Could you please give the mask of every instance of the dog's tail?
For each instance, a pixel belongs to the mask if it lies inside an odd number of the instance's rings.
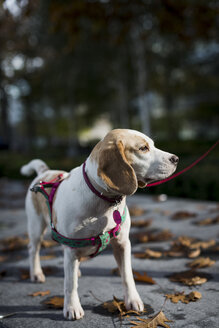
[[[46,163],[39,159],[34,159],[27,164],[23,166],[22,166],[20,171],[22,175],[29,176],[36,172],[37,174],[38,175],[48,170],[49,170],[49,168]]]

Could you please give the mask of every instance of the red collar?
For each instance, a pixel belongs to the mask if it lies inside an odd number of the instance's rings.
[[[124,196],[119,196],[112,198],[110,198],[106,196],[101,193],[94,187],[89,179],[87,174],[85,170],[86,168],[86,160],[83,164],[83,176],[86,183],[89,188],[95,195],[104,200],[107,201],[113,205],[119,204],[122,201],[123,197]]]

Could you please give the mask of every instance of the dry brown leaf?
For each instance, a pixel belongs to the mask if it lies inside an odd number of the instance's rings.
[[[166,241],[171,239],[172,237],[173,239],[173,235],[171,231],[170,233],[170,231],[165,229],[165,230],[160,231],[160,232],[155,234],[151,234],[149,238],[149,241]]]
[[[139,322],[131,321],[129,322],[135,325],[135,327],[131,327],[134,328],[137,326],[137,327],[146,328],[156,328],[159,326],[166,327],[164,328],[169,328],[171,327],[164,322],[172,322],[171,320],[167,319],[163,312],[161,311],[156,314],[156,315],[151,318],[146,319],[138,318],[136,319],[140,321]]]
[[[42,296],[49,295],[50,294],[50,290],[45,290],[47,291],[40,291],[29,294],[29,296],[35,297],[38,296]]]
[[[43,240],[41,246],[44,248],[48,248],[53,247],[58,245],[57,242],[56,242],[53,240]]]
[[[152,250],[148,248],[148,249],[145,250],[145,254],[148,255],[149,258],[160,258],[162,256],[162,252]]]
[[[219,216],[215,217],[217,218],[207,218],[203,220],[196,222],[196,224],[200,226],[204,226],[208,225],[215,224],[219,223]]]
[[[201,252],[201,249],[199,248],[197,248],[188,252],[188,257],[190,258],[194,258],[199,256]]]
[[[17,236],[12,236],[14,237],[9,237],[1,240],[0,242],[3,246],[2,251],[16,251],[23,248],[27,246],[29,241],[28,238],[24,238]]]
[[[48,260],[56,258],[56,255],[54,254],[49,254],[51,255],[46,255],[40,256],[40,260],[44,261],[42,260]]]
[[[138,272],[133,270],[134,280],[137,282],[143,282],[149,284],[156,284],[156,282],[144,272],[145,273],[141,274]]]
[[[180,236],[173,242],[170,250],[166,252],[165,251],[165,255],[178,257],[179,256],[187,256],[190,258],[194,258],[200,255],[202,249],[205,249],[211,247],[215,245],[215,240],[203,241],[197,241],[197,239],[185,236]]]
[[[133,255],[137,258],[145,259],[150,258],[160,258],[162,256],[162,252],[156,251],[154,251],[150,249],[146,249],[144,253],[136,253]]]
[[[146,232],[134,234],[132,236],[137,239],[138,239],[139,242],[144,243],[151,241],[153,242],[160,241],[166,241],[172,238],[173,238],[173,234],[168,230],[164,230],[157,233]]]
[[[0,263],[5,262],[8,258],[8,256],[0,256]]]
[[[171,302],[176,303],[178,303],[180,301],[183,303],[187,304],[192,301],[196,301],[202,297],[201,293],[197,292],[198,291],[194,291],[190,293],[186,295],[185,296],[184,292],[177,292],[174,294],[169,294],[165,295],[167,298],[171,300]]]
[[[192,292],[188,295],[190,300],[193,301],[195,301],[202,298],[202,294],[201,293],[197,291],[194,291]]]
[[[42,302],[48,307],[51,308],[62,309],[64,304],[64,297],[56,296],[49,298]]]
[[[219,245],[214,247],[210,250],[214,252],[219,252]]]
[[[136,282],[142,282],[150,284],[156,284],[156,282],[144,272],[145,273],[141,274],[138,272],[133,270],[133,275]],[[118,267],[111,270],[112,274],[120,276],[120,272]]]
[[[128,310],[127,312],[124,301],[117,299],[114,295],[112,301],[104,302],[102,305],[104,308],[108,310],[108,312],[113,313],[119,313],[121,317],[122,316],[127,316],[131,314],[139,315],[143,312],[133,311],[135,310]],[[145,312],[147,311],[142,311]]]
[[[210,259],[209,257],[201,257],[189,263],[188,266],[192,268],[198,268],[209,267],[215,264],[215,261]]]
[[[29,270],[25,269],[20,269],[21,277],[20,275],[21,280],[25,280],[30,279],[30,277]]]
[[[140,216],[144,214],[145,214],[146,210],[142,208],[135,206],[133,206],[129,208],[130,217],[131,216]]]
[[[192,212],[184,211],[179,211],[177,212],[172,215],[172,219],[175,220],[180,220],[189,219],[189,218],[197,216],[197,214]]]
[[[178,249],[179,250],[175,249],[172,248],[172,250],[166,251],[165,250],[164,255],[172,257],[181,257],[185,255],[185,254],[184,250]]]
[[[179,236],[177,240],[175,241],[178,242],[179,245],[186,247],[191,248],[192,241],[193,243],[195,240],[194,238],[186,236]]]
[[[216,242],[215,240],[210,240],[208,241],[200,241],[193,243],[191,243],[190,248],[199,248],[206,249],[210,247],[215,246]]]
[[[139,228],[143,227],[147,227],[151,225],[152,221],[152,219],[143,220],[145,219],[141,220],[132,220],[131,225],[133,227],[137,227]]]
[[[180,282],[186,285],[190,286],[195,285],[199,285],[204,283],[208,280],[207,279],[203,273],[198,273],[192,270],[188,270],[190,271],[187,271],[175,273],[173,275],[169,276],[170,280],[174,282]]]

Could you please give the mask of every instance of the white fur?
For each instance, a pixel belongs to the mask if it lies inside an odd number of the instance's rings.
[[[116,225],[113,219],[113,212],[116,207],[111,207],[108,203],[99,198],[89,189],[84,180],[82,172],[82,165],[72,170],[58,188],[53,206],[53,210],[57,218],[57,222],[56,229],[62,234],[70,238],[87,238],[95,236],[110,230]],[[131,266],[131,247],[129,239],[130,221],[130,216],[127,210],[127,216],[120,233],[117,238],[111,240],[113,248],[114,254],[117,261],[121,274],[124,290],[125,304],[127,309],[143,310],[144,306],[136,289]],[[81,306],[77,290],[78,286],[78,273],[80,257],[92,254],[96,251],[96,246],[74,250],[64,246],[64,293],[65,297],[63,313],[65,318],[70,320],[75,319],[79,319],[84,316],[84,312]],[[150,146],[150,151],[144,154],[137,152],[133,157],[133,167],[138,179],[146,183],[146,179],[158,179],[166,176],[172,173],[175,168],[168,160],[171,155],[155,148],[152,140],[136,131],[128,130],[124,130],[127,134],[140,135],[147,141]],[[44,282],[45,278],[40,265],[39,252],[41,239],[50,217],[44,218],[41,214],[37,214],[32,201],[31,192],[28,191],[26,199],[26,210],[28,218],[28,230],[30,241],[29,249],[30,261],[30,269],[31,279],[40,282]],[[98,165],[90,156],[86,163],[86,171],[93,185],[101,192],[108,196],[111,196],[116,193],[110,190],[97,174]],[[34,170],[38,173],[38,177],[33,182],[43,179],[45,172],[48,168],[45,163],[39,160],[34,160],[20,169],[23,174],[28,174]],[[121,214],[126,204],[126,198],[124,197],[121,203],[117,207]],[[49,179],[49,174],[53,175],[55,171],[47,171],[47,182]]]
[[[39,159],[36,159],[31,161],[26,165],[22,166],[20,172],[21,170],[21,174],[28,176],[29,176],[35,172],[39,175],[40,174],[48,170],[49,170],[49,168],[46,164],[46,163]]]

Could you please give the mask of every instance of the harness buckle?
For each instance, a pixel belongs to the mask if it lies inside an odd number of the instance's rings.
[[[30,189],[31,192],[33,192],[37,193],[38,192],[39,184],[38,183],[36,184],[32,187]]]

